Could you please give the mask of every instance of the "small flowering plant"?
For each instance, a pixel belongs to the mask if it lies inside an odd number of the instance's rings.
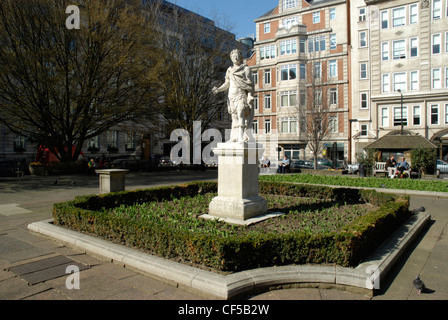
[[[43,164],[39,162],[32,162],[29,164],[32,168],[33,167],[43,166]]]

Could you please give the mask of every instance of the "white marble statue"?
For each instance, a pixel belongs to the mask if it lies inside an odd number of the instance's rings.
[[[216,86],[212,89],[215,94],[228,90],[228,111],[232,117],[232,121],[231,136],[229,142],[237,142],[241,143],[246,142],[255,142],[254,138],[252,134],[252,128],[254,113],[253,101],[254,99],[254,85],[252,79],[251,72],[248,66],[243,62],[243,58],[240,50],[236,49],[231,52],[230,57],[234,65],[228,68],[224,84],[218,88]]]

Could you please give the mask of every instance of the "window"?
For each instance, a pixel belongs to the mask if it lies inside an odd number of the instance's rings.
[[[281,67],[281,79],[282,81],[293,80],[297,78],[297,65],[293,64],[291,65],[286,65]]]
[[[316,37],[316,41],[319,41],[320,43],[320,50],[322,51],[326,50],[326,37],[324,36],[319,37],[321,38]],[[319,39],[321,40],[318,40]]]
[[[308,40],[308,50],[309,52],[313,52],[324,51],[326,48],[326,42],[325,36],[320,36],[322,37],[313,37],[315,38],[310,37]]]
[[[448,32],[446,32],[445,35],[445,52],[448,53]],[[447,7],[448,5],[448,0],[447,2]]]
[[[314,77],[315,79],[320,78],[321,78],[321,63],[319,62],[315,62],[314,65]]]
[[[396,40],[398,41],[393,41],[393,59],[402,59],[406,58],[406,51],[405,44],[405,40]]]
[[[14,152],[24,152],[26,149],[26,139],[25,137],[20,135],[16,135],[15,139],[14,137],[13,148]],[[96,137],[96,148],[99,149],[97,146],[98,146],[98,137]],[[94,139],[89,140],[92,141],[94,141]]]
[[[253,131],[253,134],[258,134],[258,120],[253,120],[253,129],[252,127]]]
[[[410,74],[410,90],[415,91],[415,90],[419,90],[419,72],[417,71],[411,71]]]
[[[281,41],[280,46],[280,54],[282,55],[286,55],[293,54],[297,53],[297,39],[289,39],[287,40]]]
[[[366,79],[368,78],[367,73],[367,63],[360,63],[360,79]]]
[[[406,21],[405,14],[405,7],[402,7],[398,8],[392,9],[392,13],[393,27],[395,27],[404,26]]]
[[[281,93],[281,106],[284,107],[295,106],[297,103],[297,91],[284,91],[282,92]]]
[[[136,139],[135,132],[130,132],[125,134],[125,150],[128,151],[135,151],[136,149]]]
[[[432,3],[432,18],[433,20],[437,20],[441,18],[441,14],[442,2],[441,0],[433,0]]]
[[[258,84],[258,71],[254,71],[253,73],[252,71],[252,78],[253,82],[255,85]]]
[[[336,105],[338,104],[337,89],[338,88],[331,88],[329,89],[330,105]]]
[[[264,123],[265,134],[269,134],[271,131],[271,121],[270,119],[266,119],[265,118]]]
[[[360,127],[360,136],[363,136],[364,137],[368,135],[368,125],[366,124],[361,124]]]
[[[390,92],[390,75],[388,74],[383,74],[382,77],[382,91],[383,93],[387,93]]]
[[[442,87],[441,84],[441,69],[439,68],[434,68],[436,69],[432,69],[432,89],[439,89]]]
[[[331,116],[329,120],[329,129],[330,133],[337,133],[339,132],[338,117],[336,116]]]
[[[330,11],[330,20],[335,20],[336,18],[336,10],[335,8],[331,8]]]
[[[271,95],[269,94],[265,94],[264,99],[264,109],[271,109]]]
[[[322,90],[320,89],[316,89],[314,92],[314,102],[316,106],[318,105],[322,105]]]
[[[388,61],[389,59],[389,42],[384,42],[381,44],[382,54],[382,60],[384,61]]]
[[[300,89],[300,104],[301,106],[305,106],[306,104],[306,90],[302,89],[301,91]]]
[[[306,51],[306,38],[300,38],[299,43],[299,49],[300,53],[305,53]]]
[[[300,79],[302,80],[306,80],[306,64],[302,64],[304,63],[300,64]]]
[[[265,70],[264,71],[264,84],[269,85],[267,84],[271,84],[271,70],[269,69]]]
[[[417,57],[418,55],[418,38],[411,38],[409,42],[410,48],[410,56],[413,57]]]
[[[289,30],[291,27],[298,24],[298,18],[296,17],[291,17],[283,19],[283,27]]]
[[[264,23],[264,33],[266,34],[271,32],[271,27],[270,22],[266,22],[268,23]]]
[[[254,98],[253,102],[254,106],[254,110],[258,110],[259,106],[258,108],[259,104],[258,95],[255,95]]]
[[[400,105],[400,107],[394,107],[394,126],[401,126],[402,122],[404,126],[407,126],[408,113],[408,109],[407,106],[403,106],[403,109]]]
[[[380,126],[383,127],[388,127],[389,125],[389,108],[383,108],[381,109],[381,113]]]
[[[260,58],[261,60],[266,59],[270,59],[275,58],[276,54],[276,50],[275,45],[267,45],[269,46],[264,46],[260,47]]]
[[[314,12],[313,15],[313,24],[321,23],[320,22],[320,11],[318,12]]]
[[[337,49],[337,43],[336,34],[330,34],[330,49],[332,50]],[[447,35],[448,37],[448,33],[447,31]]]
[[[107,142],[108,150],[113,149],[117,149],[118,147],[118,142],[119,132],[117,131],[108,131],[106,136]]]
[[[359,33],[359,46],[362,48],[367,47],[367,32],[365,31],[363,31]]]
[[[421,125],[421,107],[419,106],[413,106],[413,125],[417,126],[420,125]]]
[[[441,51],[441,35],[439,34],[433,34],[432,37],[432,54],[439,54]]]
[[[387,10],[383,11],[381,11],[381,29],[388,29],[389,25],[389,11]]]
[[[359,22],[366,21],[366,9],[365,7],[363,8],[359,8],[359,20],[358,20]]]
[[[396,91],[400,89],[402,91],[406,91],[407,89],[407,81],[406,76],[407,78],[406,72],[403,72],[399,73],[394,73],[394,91]]]
[[[410,15],[409,22],[410,24],[414,24],[418,23],[418,4],[413,4],[409,6]]]
[[[280,119],[281,127],[281,132],[284,133],[297,133],[297,119],[295,118],[282,118]]]
[[[298,0],[283,0],[283,9],[287,9],[295,7],[298,5]]]
[[[448,67],[445,67],[445,87],[448,88]]]
[[[329,63],[330,73],[330,77],[337,77],[338,75],[337,64],[337,60],[330,60]]]
[[[361,92],[360,95],[360,108],[363,109],[368,109],[368,93],[366,92]]]
[[[431,124],[435,125],[439,124],[439,105],[431,105]]]
[[[445,104],[445,124],[448,124],[448,104]]]

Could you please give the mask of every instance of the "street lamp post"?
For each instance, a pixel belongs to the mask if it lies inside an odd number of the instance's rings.
[[[403,135],[403,95],[401,89],[398,89],[397,92],[399,92],[401,96],[401,135]]]

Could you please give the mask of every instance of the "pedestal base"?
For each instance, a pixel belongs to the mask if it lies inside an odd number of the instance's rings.
[[[209,214],[213,216],[223,218],[227,218],[239,220],[245,220],[261,215],[268,213],[267,205],[267,201],[263,198],[259,196],[250,198],[248,199],[234,198],[218,196],[212,200],[209,206]]]
[[[113,192],[124,191],[125,189],[125,175],[130,171],[125,169],[106,169],[102,170],[96,170],[96,173],[99,174],[99,193],[102,194]]]
[[[258,156],[262,154],[264,150],[261,145],[255,144],[223,143],[213,150],[218,159],[218,196],[212,200],[209,206],[209,215],[221,218],[227,218],[240,220],[244,220],[268,213],[266,200],[258,195]]]

